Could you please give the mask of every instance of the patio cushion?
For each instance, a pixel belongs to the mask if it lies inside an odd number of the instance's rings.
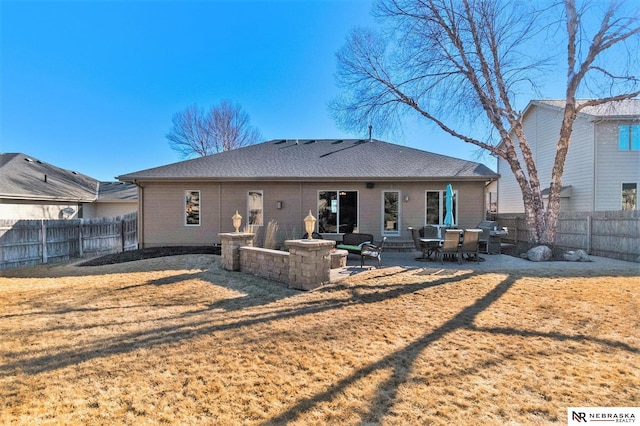
[[[335,246],[337,247],[335,248],[340,249],[346,250],[350,252],[360,252],[362,247],[362,243],[361,245],[353,245],[339,244]]]

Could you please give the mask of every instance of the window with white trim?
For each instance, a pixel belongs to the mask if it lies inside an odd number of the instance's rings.
[[[185,226],[200,226],[200,190],[185,190]]]
[[[325,190],[318,192],[317,219],[318,233],[341,233],[354,232],[358,227],[358,191],[333,191]]]
[[[637,183],[622,183],[622,210],[637,210],[638,206],[637,187]]]
[[[444,220],[447,214],[446,207],[446,190],[434,191],[428,191],[425,192],[426,197],[425,220],[425,225],[444,225]],[[453,190],[453,213],[454,225],[458,225],[458,207],[457,198],[458,190]]]
[[[620,125],[618,134],[619,138],[619,143],[618,147],[619,151],[640,151],[640,125]]]

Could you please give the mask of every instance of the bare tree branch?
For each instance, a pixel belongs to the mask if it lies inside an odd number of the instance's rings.
[[[172,119],[173,126],[166,136],[172,149],[178,152],[181,158],[186,158],[194,156],[204,156],[245,146],[258,142],[261,138],[259,131],[251,125],[249,116],[240,106],[224,99],[219,105],[213,106],[206,112],[195,104],[175,114]]]
[[[445,132],[488,151],[501,158],[509,165],[521,189],[530,233],[536,242],[554,242],[561,180],[574,120],[579,112],[586,107],[639,96],[638,58],[628,60],[629,69],[623,70],[619,60],[612,62],[607,55],[616,53],[632,40],[637,41],[640,34],[637,15],[622,16],[622,2],[613,3],[601,12],[599,24],[590,38],[587,13],[598,11],[599,7],[577,9],[575,0],[565,0],[535,8],[535,4],[493,0],[377,0],[375,15],[385,25],[382,33],[357,28],[350,35],[345,46],[337,53],[337,84],[344,91],[331,105],[336,121],[346,129],[363,131],[369,124],[376,124],[379,130],[393,130],[406,112],[413,111]],[[549,66],[560,52],[554,51],[544,38],[551,26],[560,22],[547,15],[562,7],[564,15],[562,32],[566,43],[566,81],[564,118],[559,134],[554,168],[551,176],[550,201],[546,210],[543,204],[537,166],[523,126],[521,112],[514,107],[517,94],[540,89],[539,78],[553,71]],[[578,103],[575,98],[580,89],[592,90],[598,87],[605,89],[593,100]],[[477,135],[477,127],[491,130],[499,138],[486,140]],[[638,49],[628,47],[626,57],[637,54]],[[602,83],[592,87],[592,81]]]

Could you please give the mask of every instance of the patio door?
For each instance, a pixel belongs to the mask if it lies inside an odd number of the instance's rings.
[[[358,226],[358,191],[318,191],[318,232],[323,233],[340,233],[353,232]]]
[[[426,203],[425,210],[425,225],[444,226],[444,219],[447,213],[445,200],[446,196],[446,191],[442,190],[436,191],[431,191],[427,190],[425,196]],[[453,211],[454,225],[458,225],[458,190],[453,190]]]

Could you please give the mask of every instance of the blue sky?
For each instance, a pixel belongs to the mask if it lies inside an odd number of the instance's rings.
[[[281,138],[346,138],[367,136],[349,134],[338,129],[328,113],[327,103],[338,93],[334,83],[335,53],[343,44],[348,33],[354,26],[371,24],[370,2],[365,0],[289,1],[69,1],[4,1],[0,2],[1,51],[0,120],[0,152],[21,152],[63,168],[74,170],[102,180],[113,180],[114,176],[179,161],[178,154],[169,148],[165,135],[170,130],[172,114],[194,103],[207,107],[226,99],[240,103],[266,140]],[[452,138],[431,126],[407,123],[408,131],[402,136],[388,141],[447,155],[478,161],[475,147]],[[479,160],[492,167],[492,161],[486,157]]]

